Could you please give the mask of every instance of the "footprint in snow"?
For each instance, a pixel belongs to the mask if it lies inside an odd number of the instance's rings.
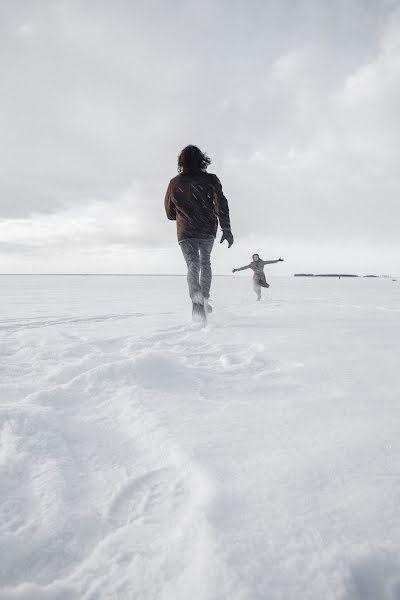
[[[119,528],[136,521],[162,521],[183,504],[188,497],[190,492],[186,485],[183,477],[173,467],[165,467],[148,472],[141,476],[126,481],[114,497],[108,510],[108,519],[114,527]]]

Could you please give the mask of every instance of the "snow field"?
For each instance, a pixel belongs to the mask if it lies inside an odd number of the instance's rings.
[[[135,597],[158,598],[184,598],[188,587],[195,586],[202,597],[208,597],[216,580],[224,579],[213,552],[213,542],[204,514],[211,492],[208,480],[202,469],[185,456],[144,407],[145,397],[140,392],[141,384],[151,379],[149,359],[145,356],[132,360],[110,352],[94,352],[66,336],[52,335],[51,348],[63,348],[56,358],[50,354],[46,343],[32,348],[29,356],[18,344],[8,349],[9,361],[23,353],[25,363],[46,364],[46,375],[30,384],[41,391],[31,391],[24,398],[2,406],[0,486],[8,492],[1,503],[2,525],[1,533],[2,559],[1,567],[2,598],[120,598]],[[24,383],[28,386],[29,376],[25,374]]]
[[[0,598],[59,599],[131,598],[140,599],[280,599],[391,600],[400,598],[399,440],[398,371],[400,289],[388,281],[299,281],[276,277],[262,303],[256,304],[247,277],[214,279],[215,310],[205,331],[184,324],[189,314],[184,278],[21,278],[7,282],[1,344],[0,463]]]

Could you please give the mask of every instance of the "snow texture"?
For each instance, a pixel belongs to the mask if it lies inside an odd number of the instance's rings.
[[[92,600],[96,599],[179,600],[398,600],[400,596],[400,407],[399,403],[400,285],[390,280],[332,280],[269,278],[272,286],[257,304],[248,277],[215,277],[213,285],[214,310],[205,329],[190,325],[191,307],[184,277],[1,276],[2,309],[0,324],[0,600]]]

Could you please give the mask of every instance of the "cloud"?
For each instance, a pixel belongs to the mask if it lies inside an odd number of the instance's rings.
[[[107,201],[90,200],[78,209],[74,206],[46,215],[40,214],[33,215],[29,218],[7,219],[0,221],[0,235],[1,243],[9,248],[13,246],[16,253],[20,247],[22,253],[28,249],[47,252],[54,248],[74,248],[87,249],[105,246],[112,247],[117,246],[129,249],[136,247],[156,247],[167,241],[166,236],[155,236],[154,233],[160,225],[154,217],[154,211],[150,205],[146,204],[138,186],[133,185],[122,192],[115,198]]]
[[[32,35],[34,31],[34,27],[32,23],[25,23],[23,24],[18,26],[16,30],[16,35],[19,37],[28,37]]]
[[[308,244],[328,262],[336,246],[358,248],[360,265],[365,247],[375,248],[385,265],[392,261],[385,249],[399,242],[397,230],[400,168],[397,148],[399,133],[399,9],[394,3],[299,1],[232,3],[228,1],[148,2],[141,6],[121,0],[99,3],[36,3],[29,7],[6,1],[1,7],[1,42],[3,93],[0,98],[1,145],[0,206],[3,242],[10,251],[10,265],[15,265],[16,247],[26,259],[27,247],[46,260],[50,248],[64,253],[67,265],[69,248],[75,247],[77,254],[70,253],[70,264],[80,266],[78,250],[114,253],[135,251],[145,259],[153,246],[154,264],[163,262],[163,249],[175,243],[174,225],[165,221],[162,202],[168,181],[176,171],[176,155],[182,146],[195,142],[213,157],[212,170],[219,173],[231,205],[232,223],[237,240],[246,248],[250,239],[280,239],[278,246],[296,244],[305,261],[309,260]],[[23,37],[40,30],[31,45],[17,42],[14,33],[27,26]],[[8,262],[3,244],[3,264]]]
[[[373,60],[359,67],[346,78],[344,85],[335,98],[335,105],[340,118],[339,124],[347,152],[360,158],[370,159],[373,163],[367,168],[381,172],[385,177],[393,175],[393,169],[398,167],[398,162],[395,150],[400,131],[400,124],[397,116],[398,112],[397,108],[400,102],[400,46],[398,42],[400,34],[400,11],[396,11],[383,33],[379,52]]]

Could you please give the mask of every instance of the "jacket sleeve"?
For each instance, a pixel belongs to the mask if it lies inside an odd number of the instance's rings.
[[[166,215],[169,220],[176,220],[176,209],[175,204],[173,199],[172,188],[171,182],[168,186],[166,194],[164,203]]]
[[[221,182],[216,175],[213,175],[212,183],[214,190],[214,197],[213,199],[215,212],[217,216],[222,230],[226,229],[230,230],[230,219],[228,202],[226,198],[223,193],[222,186]]]
[[[270,264],[274,264],[280,262],[279,260],[272,260],[268,261],[268,260],[266,261],[262,261],[264,265]]]
[[[236,271],[240,271],[245,270],[249,268],[251,268],[251,264],[244,266],[236,269]]]

